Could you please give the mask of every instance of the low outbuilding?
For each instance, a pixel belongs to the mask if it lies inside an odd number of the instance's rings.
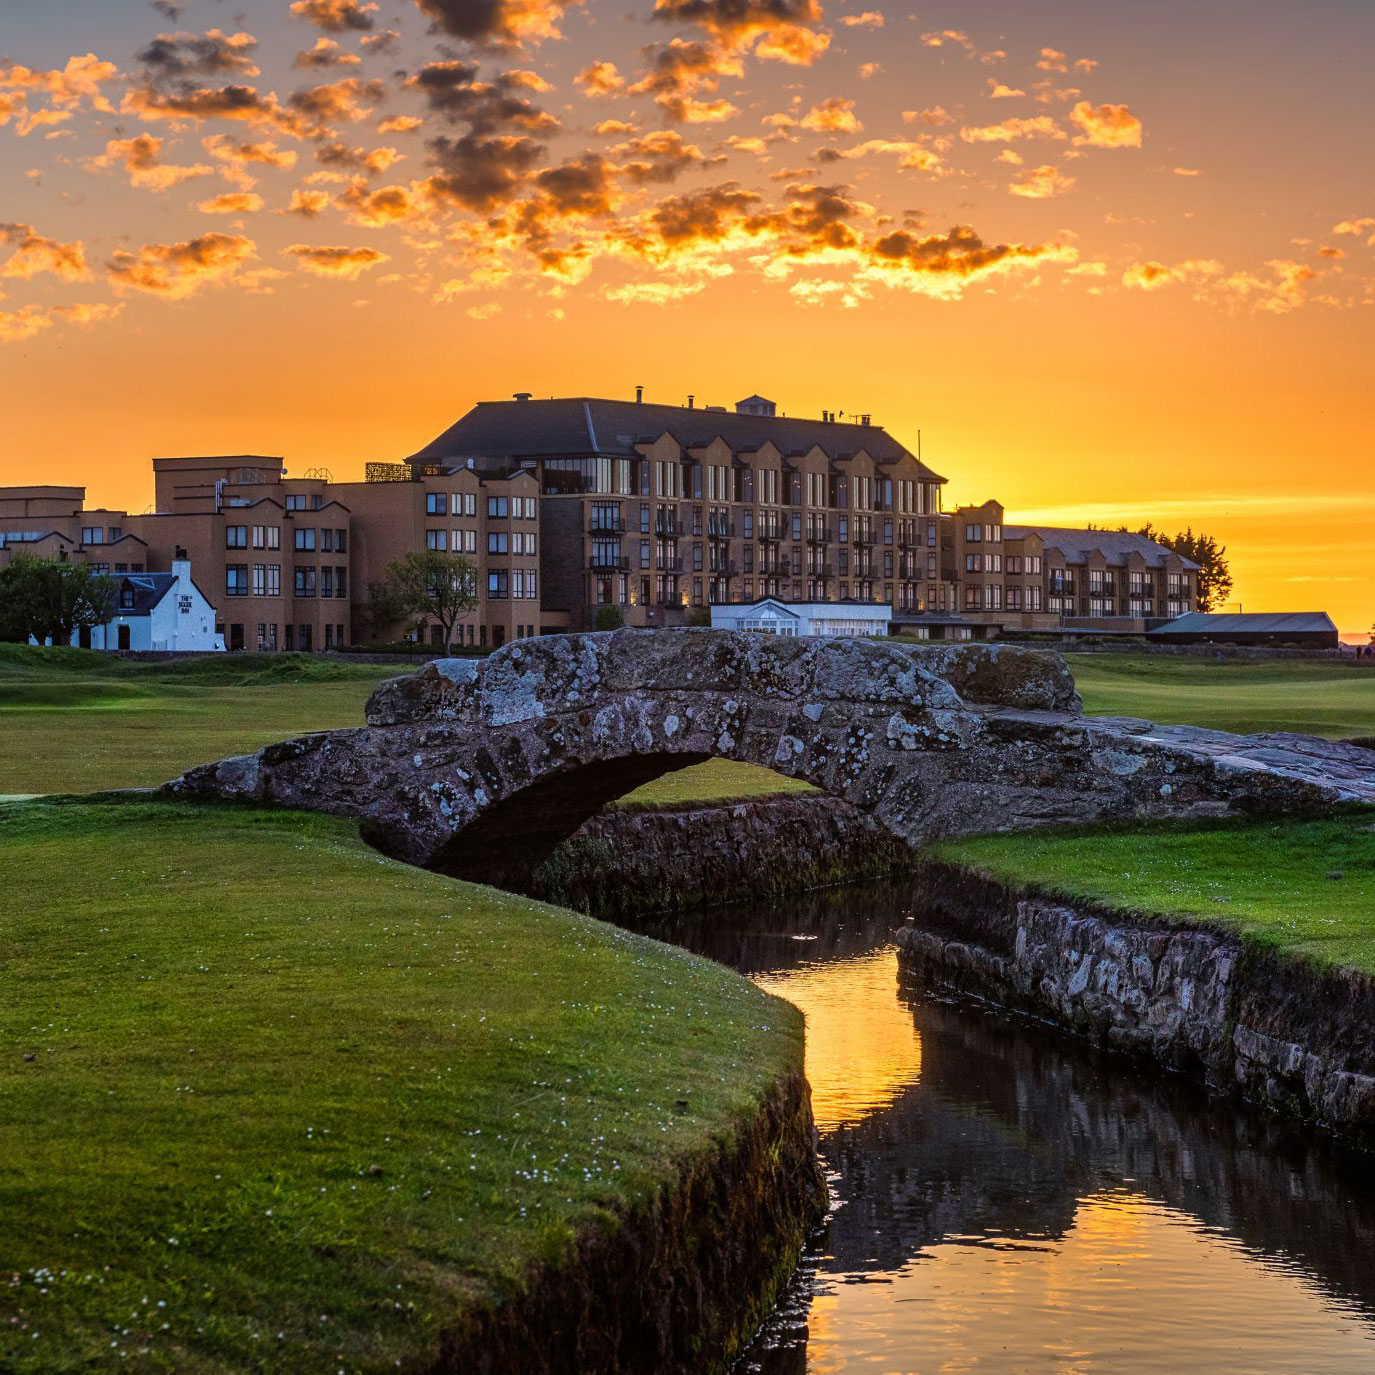
[[[1314,648],[1337,648],[1339,644],[1338,628],[1326,612],[1254,613],[1218,613],[1190,612],[1148,630],[1147,637],[1152,642],[1183,644],[1210,643],[1267,646],[1298,646]]]
[[[774,598],[763,598],[749,603],[714,604],[711,609],[711,624],[714,629],[756,631],[784,636],[876,637],[888,635],[893,610],[890,605],[849,600],[819,603],[787,602]]]

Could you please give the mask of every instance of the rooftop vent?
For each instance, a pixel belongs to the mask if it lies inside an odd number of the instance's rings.
[[[736,412],[740,414],[748,414],[773,418],[776,414],[776,406],[774,402],[757,394],[754,394],[736,403]]]
[[[532,393],[526,392],[517,392],[513,394],[515,400],[519,402],[527,402],[532,398]]]
[[[636,404],[642,404],[643,400],[643,393],[644,389],[643,385],[637,385],[635,390],[636,392]]]

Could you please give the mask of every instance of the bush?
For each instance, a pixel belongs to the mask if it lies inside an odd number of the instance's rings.
[[[625,623],[624,616],[619,606],[612,604],[602,606],[597,610],[594,622],[595,629],[599,631],[608,631],[622,628]]]

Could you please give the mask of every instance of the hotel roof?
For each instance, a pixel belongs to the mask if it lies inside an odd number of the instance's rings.
[[[721,437],[734,452],[752,452],[770,441],[785,455],[818,447],[834,461],[865,451],[881,465],[914,456],[881,426],[777,416],[764,416],[700,407],[696,408],[593,398],[554,398],[481,402],[441,435],[409,458],[411,462],[427,464],[464,463],[468,458],[516,461],[527,458],[611,456],[638,457],[635,446],[658,439],[667,432],[685,446],[701,446]],[[935,483],[946,480],[923,465],[923,475]]]
[[[1163,567],[1171,550],[1139,534],[1123,531],[1036,526],[1006,525],[1003,531],[1004,539],[1019,539],[1031,534],[1040,536],[1046,549],[1054,549],[1064,555],[1067,564],[1084,564],[1089,554],[1096,551],[1103,554],[1108,565],[1124,566],[1129,554],[1139,554],[1148,566]],[[1201,565],[1183,556],[1179,556],[1184,568],[1197,570]]]

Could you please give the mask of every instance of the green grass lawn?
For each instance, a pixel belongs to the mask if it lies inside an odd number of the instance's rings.
[[[1375,811],[1363,811],[1321,820],[1258,821],[986,836],[942,843],[930,851],[931,857],[966,864],[1014,884],[1026,884],[1056,894],[1095,901],[1115,908],[1173,918],[1200,919],[1229,928],[1245,939],[1323,964],[1355,967],[1375,975]]]
[[[95,652],[0,645],[0,795],[77,792],[158,785],[197,763],[243,753],[296,734],[362,723],[364,705],[378,681],[408,671],[405,665],[352,664],[301,655],[234,655],[154,664],[123,660]]]
[[[1310,660],[1222,661],[1199,657],[1081,653],[1067,656],[1087,713],[1135,716],[1163,723],[1196,725],[1245,733],[1289,731],[1335,738],[1375,736],[1375,669],[1357,667],[1354,663]]]
[[[403,866],[367,850],[348,824],[318,816],[149,802],[0,805],[0,953],[6,994],[0,1001],[0,1370],[23,1372],[108,1368],[220,1371],[423,1370],[478,1294],[514,1292],[530,1264],[565,1257],[580,1228],[615,1225],[611,1210],[649,1196],[687,1159],[751,1114],[777,1072],[801,1067],[801,1015],[724,968],[565,911]]]

